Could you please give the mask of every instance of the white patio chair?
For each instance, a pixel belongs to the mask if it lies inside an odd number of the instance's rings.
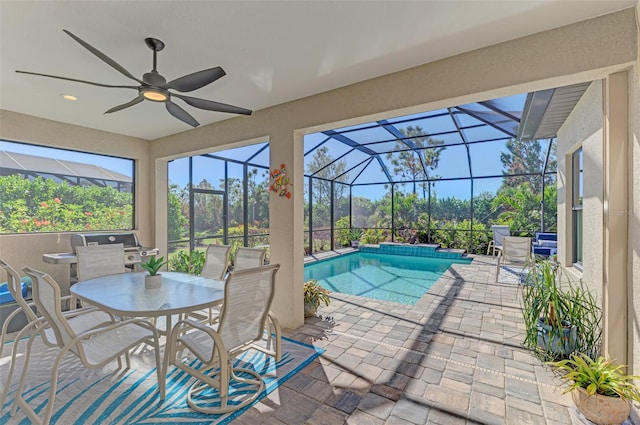
[[[164,377],[161,373],[161,367],[158,333],[152,324],[142,319],[131,319],[91,329],[80,333],[76,332],[62,313],[60,306],[60,288],[53,278],[45,273],[26,267],[22,270],[32,278],[34,302],[45,318],[48,325],[53,329],[60,352],[56,357],[51,370],[50,387],[47,403],[43,418],[39,417],[22,396],[22,392],[25,384],[32,344],[35,339],[30,337],[25,356],[25,363],[12,412],[14,414],[18,406],[22,408],[27,416],[35,423],[48,424],[52,416],[55,399],[59,366],[65,355],[70,352],[77,357],[81,364],[88,368],[98,368],[125,355],[127,367],[130,367],[129,350],[144,342],[154,347],[155,353],[158,384],[161,399],[164,399]]]
[[[533,265],[533,256],[531,250],[531,238],[527,237],[520,237],[506,236],[502,238],[502,249],[498,251],[496,278],[496,282],[498,281],[501,268],[504,265],[516,265],[524,268]]]
[[[259,267],[263,266],[266,256],[266,249],[262,248],[257,248],[239,247],[236,253],[235,257],[233,271],[241,270],[251,268]]]
[[[181,320],[172,330],[166,349],[172,350],[169,354],[169,362],[197,379],[187,393],[187,402],[190,407],[197,411],[209,414],[218,414],[232,411],[242,408],[256,399],[264,387],[263,379],[259,373],[249,368],[239,368],[232,366],[237,356],[256,346],[254,344],[262,339],[265,326],[274,295],[275,285],[275,275],[280,266],[276,264],[268,266],[231,272],[225,284],[225,297],[219,322],[213,328],[191,320]],[[184,349],[189,351],[203,363],[197,370],[177,357],[177,353]],[[242,391],[230,394],[229,389],[231,379],[244,385]],[[209,392],[212,388],[218,391],[219,401]],[[206,392],[206,396],[198,397]]]
[[[43,317],[38,317],[32,308],[36,305],[32,302],[28,303],[23,297],[20,285],[20,276],[17,271],[4,261],[0,259],[0,266],[5,270],[7,277],[7,284],[9,291],[19,307],[7,317],[3,325],[0,340],[0,356],[1,358],[10,322],[22,312],[26,317],[27,325],[15,335],[12,350],[12,356],[6,381],[0,396],[0,407],[4,405],[10,386],[16,363],[19,342],[26,336],[34,336],[39,333],[44,344],[50,347],[57,346],[56,335]],[[63,313],[72,329],[77,333],[82,333],[92,328],[114,322],[114,318],[107,313],[92,307],[88,308],[69,311]],[[70,299],[70,296],[60,298],[61,302]]]
[[[510,236],[510,227],[505,225],[492,225],[493,236],[493,240],[489,242],[487,250],[487,256],[493,248],[493,251],[491,255],[495,255],[502,247],[503,243],[503,237]]]
[[[220,280],[224,279],[230,264],[230,255],[231,247],[227,245],[212,244],[207,247],[205,264],[200,275],[212,279]]]
[[[77,262],[77,275],[78,281],[82,281],[98,277],[126,272],[124,261],[124,248],[123,244],[112,244],[108,245],[86,246],[76,246]]]
[[[251,268],[260,267],[264,266],[267,251],[266,248],[257,248],[239,247],[236,253],[233,270],[236,271]],[[281,336],[279,323],[274,313],[270,312],[266,326],[266,332],[265,347],[259,349],[264,352],[273,356],[279,361],[281,357]],[[272,339],[275,334],[275,341]],[[269,348],[273,346],[273,349]]]
[[[231,246],[228,245],[212,244],[207,247],[205,264],[200,275],[211,279],[220,280],[224,279],[230,264],[230,256]],[[211,324],[214,322],[219,314],[219,309],[212,307],[208,309],[208,317],[205,318],[203,314],[196,312],[191,313],[187,316],[190,316]]]

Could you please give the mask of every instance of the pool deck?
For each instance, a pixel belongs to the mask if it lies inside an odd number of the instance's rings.
[[[285,331],[286,336],[326,349],[325,353],[250,410],[232,422],[239,424],[439,424],[581,424],[569,395],[563,395],[558,381],[542,363],[521,347],[524,333],[518,298],[518,285],[510,283],[495,283],[495,258],[474,255],[472,264],[454,264],[415,306],[405,305],[332,292],[330,306],[320,308],[317,316],[306,320],[301,328]],[[339,253],[327,253],[316,257],[325,258]]]

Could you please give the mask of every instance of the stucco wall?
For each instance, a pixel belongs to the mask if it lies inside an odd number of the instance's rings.
[[[603,116],[602,81],[598,80],[592,83],[559,131],[557,142],[558,168],[558,230],[560,247],[558,257],[561,264],[570,269],[572,275],[579,278],[597,295],[598,300],[602,303],[603,205]],[[572,185],[572,155],[582,145],[583,152],[583,272],[572,268],[573,249],[572,244],[572,213],[571,209]]]
[[[149,142],[141,139],[70,125],[16,113],[0,109],[0,138],[5,140],[29,143],[134,159],[136,164],[136,197],[135,212],[138,236],[144,245],[149,246],[153,244],[152,232],[151,199],[149,175]],[[69,233],[45,233],[47,234],[11,235],[0,235],[0,257],[18,270],[26,265],[50,273],[59,283],[64,293],[68,293],[69,279],[69,265],[51,265],[42,261],[42,253],[70,252]],[[4,271],[0,271],[0,282],[5,280]]]
[[[629,321],[633,326],[633,337],[630,341],[635,358],[640,359],[640,67],[637,63],[629,74],[629,114],[632,119],[630,125],[629,174],[630,178],[629,191],[629,263],[630,297],[629,302],[632,314]],[[636,375],[640,375],[640,361],[632,372]]]
[[[629,115],[631,119],[629,128],[630,132],[629,143],[629,212],[628,216],[629,234],[629,265],[628,274],[629,288],[628,292],[629,328],[628,346],[629,352],[629,373],[633,375],[640,375],[640,68],[637,63],[629,74]],[[635,423],[640,423],[640,416],[637,409],[633,409]],[[638,11],[640,16],[640,7]]]

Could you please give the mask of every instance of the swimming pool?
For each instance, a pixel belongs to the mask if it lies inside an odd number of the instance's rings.
[[[469,264],[471,259],[454,260],[450,259],[366,253],[358,252],[308,264],[304,268],[304,277],[305,281],[313,279],[330,291],[413,305],[420,299],[452,264],[456,263]]]

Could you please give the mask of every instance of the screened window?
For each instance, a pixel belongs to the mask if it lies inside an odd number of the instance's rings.
[[[572,155],[572,232],[573,254],[573,263],[582,268],[583,252],[583,156],[582,147]]]
[[[24,233],[109,230],[129,230],[134,228],[134,160],[130,159],[39,146],[0,140],[0,233]]]

